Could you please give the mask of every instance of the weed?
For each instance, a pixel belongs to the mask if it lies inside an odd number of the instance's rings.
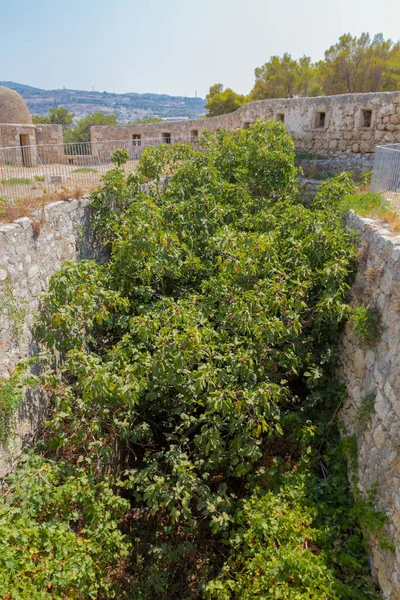
[[[27,178],[23,178],[11,177],[13,178],[5,179],[1,180],[0,183],[3,185],[28,185],[32,183],[32,180]]]
[[[80,199],[85,195],[85,191],[83,189],[79,188],[75,188],[72,192],[72,197],[75,199]]]
[[[74,173],[97,173],[98,171],[97,169],[90,167],[79,167],[81,168],[77,168],[72,171]]]
[[[32,228],[34,236],[37,238],[39,237],[41,229],[41,225],[40,221],[36,218],[33,218],[32,221]]]
[[[359,306],[353,310],[351,318],[354,330],[362,343],[365,343],[368,347],[372,347],[379,339],[382,332],[382,327],[380,324],[380,319],[379,314],[373,311],[369,307],[363,306]]]
[[[363,432],[366,428],[369,421],[374,411],[375,405],[375,399],[376,399],[374,394],[370,394],[366,396],[361,398],[353,422],[355,428],[358,433]]]
[[[369,190],[372,178],[372,171],[373,170],[362,173],[360,177],[360,181],[358,186],[357,189],[358,192],[368,192]]]

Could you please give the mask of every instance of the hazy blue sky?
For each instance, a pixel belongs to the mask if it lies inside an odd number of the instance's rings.
[[[221,82],[241,93],[249,92],[254,82],[254,68],[266,62],[271,55],[290,52],[295,58],[305,54],[317,60],[323,57],[323,51],[344,33],[379,32],[395,40],[400,37],[400,0],[134,0],[0,0],[0,80],[10,80],[48,89],[64,87],[114,92],[150,92],[183,95],[205,95],[212,83]]]

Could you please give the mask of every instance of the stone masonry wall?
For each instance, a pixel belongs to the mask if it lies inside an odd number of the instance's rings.
[[[27,136],[27,140],[29,137],[29,145],[36,144],[36,129],[34,125],[21,125],[1,124],[0,122],[0,148],[15,147],[20,150],[21,143],[20,136],[23,135]],[[22,162],[22,156],[21,158],[21,164]],[[25,145],[28,145],[26,142]]]
[[[41,124],[36,126],[36,143],[38,147],[38,154],[41,161],[45,163],[60,162],[66,162],[65,160],[63,136],[63,130],[62,125],[52,124]]]
[[[33,319],[40,302],[40,296],[47,288],[51,275],[60,268],[64,261],[74,259],[83,254],[82,239],[82,232],[88,217],[87,205],[88,199],[58,202],[49,205],[32,220],[26,217],[19,219],[14,223],[0,226],[0,376],[8,376],[19,361],[31,355],[35,347],[32,332]],[[25,446],[31,443],[43,417],[44,399],[39,395],[25,397],[19,411],[16,426],[16,436],[8,450],[0,446],[0,478],[12,470],[14,462]],[[15,310],[22,318],[23,332],[18,334],[12,314]],[[11,315],[7,308],[11,303]]]
[[[346,326],[340,345],[341,364],[340,375],[346,384],[348,395],[341,412],[341,418],[347,433],[356,435],[358,447],[358,466],[359,488],[364,494],[377,483],[376,507],[388,516],[388,524],[386,530],[395,546],[395,552],[380,549],[377,539],[370,546],[373,567],[384,596],[388,600],[400,600],[400,238],[375,221],[360,218],[353,213],[350,217],[350,224],[360,232],[360,265],[352,291],[352,306],[367,305],[380,315],[382,331],[378,341],[371,347],[362,344],[356,335],[350,322]],[[365,398],[369,398],[371,413],[367,410],[360,425],[360,413],[367,404]]]
[[[297,149],[322,155],[341,157],[361,157],[373,154],[376,145],[400,142],[400,92],[379,92],[363,94],[348,94],[325,97],[278,99],[262,100],[246,104],[235,112],[217,117],[169,123],[135,124],[124,126],[92,126],[91,131],[91,142],[118,140],[130,141],[134,150],[138,143],[132,136],[140,136],[144,138],[162,139],[164,135],[174,142],[187,141],[205,130],[216,131],[221,128],[232,129],[246,128],[258,119],[283,120],[288,132],[294,140]]]
[[[2,167],[2,163],[21,166],[35,166],[37,163],[37,157],[35,148],[29,148],[36,144],[36,130],[34,125],[20,125],[0,124],[0,149],[7,148],[7,150],[0,150],[0,185],[3,178]],[[29,146],[24,149],[20,145]]]
[[[373,167],[373,161],[369,158],[350,158],[332,158],[324,160],[319,159],[317,160],[303,159],[301,158],[296,161],[296,166],[301,167],[305,177],[320,179],[323,179],[337,175],[339,173],[346,171],[351,173],[355,181],[359,182],[363,174],[372,171]]]

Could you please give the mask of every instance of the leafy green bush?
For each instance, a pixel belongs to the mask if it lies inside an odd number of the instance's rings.
[[[236,514],[235,526],[229,538],[230,554],[218,577],[205,585],[205,598],[210,600],[253,599],[273,600],[277,598],[303,600],[333,600],[377,598],[374,586],[370,583],[368,565],[362,560],[365,550],[360,531],[356,525],[355,510],[345,495],[338,496],[335,487],[340,481],[345,489],[347,485],[345,471],[335,466],[331,478],[337,480],[321,486],[308,469],[287,473],[282,478],[280,488],[269,491],[258,489],[246,500]],[[347,523],[341,523],[337,516],[341,510],[347,512]],[[337,531],[347,529],[347,542],[337,536]],[[333,501],[336,505],[334,509],[330,508]]]
[[[313,202],[313,207],[318,209],[329,208],[336,208],[340,204],[344,197],[354,192],[355,185],[350,172],[343,172],[325,181],[318,186],[318,191]]]
[[[81,597],[111,597],[112,593],[135,600],[197,598],[205,594],[232,593],[223,573],[235,582],[234,598],[250,598],[270,588],[282,598],[330,597],[335,598],[376,598],[368,580],[368,568],[357,520],[351,517],[352,501],[342,464],[340,474],[328,464],[327,447],[336,440],[333,419],[341,394],[330,382],[336,363],[336,339],[350,311],[346,301],[355,255],[349,234],[341,225],[339,198],[349,186],[346,178],[323,186],[325,197],[311,210],[297,202],[293,144],[281,123],[257,123],[247,130],[206,135],[199,140],[198,149],[185,145],[145,148],[136,172],[126,178],[120,161],[104,178],[104,186],[92,196],[92,221],[96,234],[109,251],[109,259],[100,266],[89,260],[67,265],[52,278],[37,330],[48,351],[56,350],[63,371],[50,373],[46,386],[53,389],[54,407],[43,449],[57,475],[39,512],[43,528],[52,525],[50,546],[59,546],[59,531],[66,531],[66,551],[72,566],[89,556],[86,572],[77,571]],[[130,504],[108,497],[125,511],[121,523],[133,548],[126,562],[127,547],[120,537],[110,549],[101,533],[99,544],[92,548],[93,528],[84,508],[93,504],[97,488],[112,485]],[[71,522],[69,497],[77,487],[80,493],[76,517],[90,533],[83,539],[89,550],[73,544],[63,517]],[[43,580],[59,582],[60,558],[54,555],[40,570]],[[116,517],[110,509],[96,511],[103,528],[115,530]],[[125,585],[122,591],[103,567],[107,562],[110,571],[120,564]],[[21,561],[16,568],[22,582],[31,578],[31,565]],[[73,598],[69,569],[59,593]],[[30,596],[41,593],[42,580],[32,579]],[[322,512],[317,510],[328,481],[331,487]],[[33,487],[26,487],[25,515],[30,498],[35,507]],[[68,507],[53,521],[55,504]],[[252,555],[249,531],[252,527],[256,552]],[[249,576],[261,578],[259,591]],[[10,578],[12,569],[5,564],[5,577]],[[80,484],[82,477],[97,484]]]
[[[373,172],[374,171],[370,170],[361,174],[360,181],[360,186],[364,187],[371,184]]]
[[[8,478],[12,492],[0,500],[0,597],[36,600],[74,598],[95,598],[102,594],[109,598],[116,597],[117,583],[117,561],[123,561],[129,552],[129,544],[118,529],[118,519],[128,508],[128,503],[114,494],[106,480],[96,483],[92,475],[83,468],[61,461],[56,464],[30,453],[22,457],[22,461],[16,472]]]
[[[129,160],[129,153],[126,149],[118,148],[113,151],[111,158],[112,162],[118,167],[120,167],[124,164]]]

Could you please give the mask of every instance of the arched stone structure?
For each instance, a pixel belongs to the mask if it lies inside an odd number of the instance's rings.
[[[17,150],[8,152],[6,158],[8,162],[19,164],[29,167],[37,165],[36,136],[36,129],[26,104],[20,94],[13,90],[0,86],[0,148],[14,148]]]

